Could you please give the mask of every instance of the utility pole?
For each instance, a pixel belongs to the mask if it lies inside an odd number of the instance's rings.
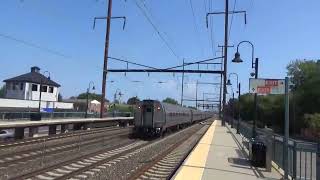
[[[100,118],[103,118],[104,112],[105,99],[106,91],[106,80],[108,59],[108,52],[109,48],[110,32],[111,21],[112,9],[112,0],[109,0],[108,4],[107,21],[106,35],[105,40],[104,60],[103,69],[102,86],[102,94],[101,101],[100,114]]]
[[[208,27],[208,16],[211,15],[215,15],[224,14],[225,16],[224,41],[224,61],[223,80],[223,99],[222,101],[223,111],[222,126],[225,126],[225,111],[226,99],[227,85],[226,87],[227,79],[227,64],[228,46],[228,36],[229,18],[229,14],[234,14],[243,13],[244,15],[245,25],[246,23],[246,11],[230,11],[229,13],[229,0],[225,0],[225,11],[223,12],[211,12],[207,13],[206,19],[207,29]]]
[[[225,83],[226,85],[226,80],[225,80],[222,78],[227,76],[224,74],[223,76],[221,73],[220,78],[220,83],[221,81],[220,88],[220,97],[219,112],[219,117],[222,118],[222,106],[223,108],[225,104],[225,101],[223,106],[221,104],[222,92],[224,97],[226,93],[223,92],[225,92],[224,89],[226,87]],[[224,54],[225,50],[223,49],[228,48],[234,47],[234,45],[226,45],[228,46],[222,45],[218,45],[219,49],[220,47],[221,49],[222,56],[224,56],[224,62],[225,60],[226,55]],[[227,63],[223,63],[224,65]],[[222,71],[222,67],[221,65],[221,69]],[[225,73],[227,72],[225,71],[224,71]]]
[[[229,14],[229,0],[225,0],[225,27],[224,34],[225,32],[224,39],[224,61],[223,82],[223,111],[222,126],[225,126],[225,114],[226,96],[227,88],[226,84],[227,80],[227,63],[228,47],[228,30],[229,24],[228,26]]]

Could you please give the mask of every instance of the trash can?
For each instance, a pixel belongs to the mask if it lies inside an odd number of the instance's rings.
[[[252,166],[257,167],[266,167],[266,146],[263,142],[254,140],[252,140],[251,143],[251,155],[250,159],[252,164]]]
[[[34,113],[30,114],[30,120],[33,121],[40,121],[42,117],[41,114],[42,113]]]

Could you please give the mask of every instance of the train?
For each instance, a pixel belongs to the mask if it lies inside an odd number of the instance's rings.
[[[161,136],[169,130],[176,129],[190,125],[204,120],[214,116],[214,112],[202,111],[176,105],[166,103],[155,100],[144,100],[139,103],[135,109],[134,118],[134,134],[138,136],[150,136],[154,137],[157,136]]]

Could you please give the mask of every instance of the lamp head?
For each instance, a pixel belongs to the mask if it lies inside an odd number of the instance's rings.
[[[226,85],[231,86],[232,84],[230,80],[229,78]]]
[[[252,72],[249,74],[253,77],[256,75],[254,74],[256,73]]]
[[[93,85],[92,90],[95,90],[95,86],[94,87]]]
[[[231,61],[234,63],[241,63],[244,61],[240,58],[240,54],[241,53],[237,52],[235,54],[235,58]]]

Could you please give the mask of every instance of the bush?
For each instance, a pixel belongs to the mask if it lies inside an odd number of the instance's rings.
[[[304,122],[306,123],[309,128],[314,129],[320,129],[320,113],[316,113],[314,114],[305,114],[304,118]]]

